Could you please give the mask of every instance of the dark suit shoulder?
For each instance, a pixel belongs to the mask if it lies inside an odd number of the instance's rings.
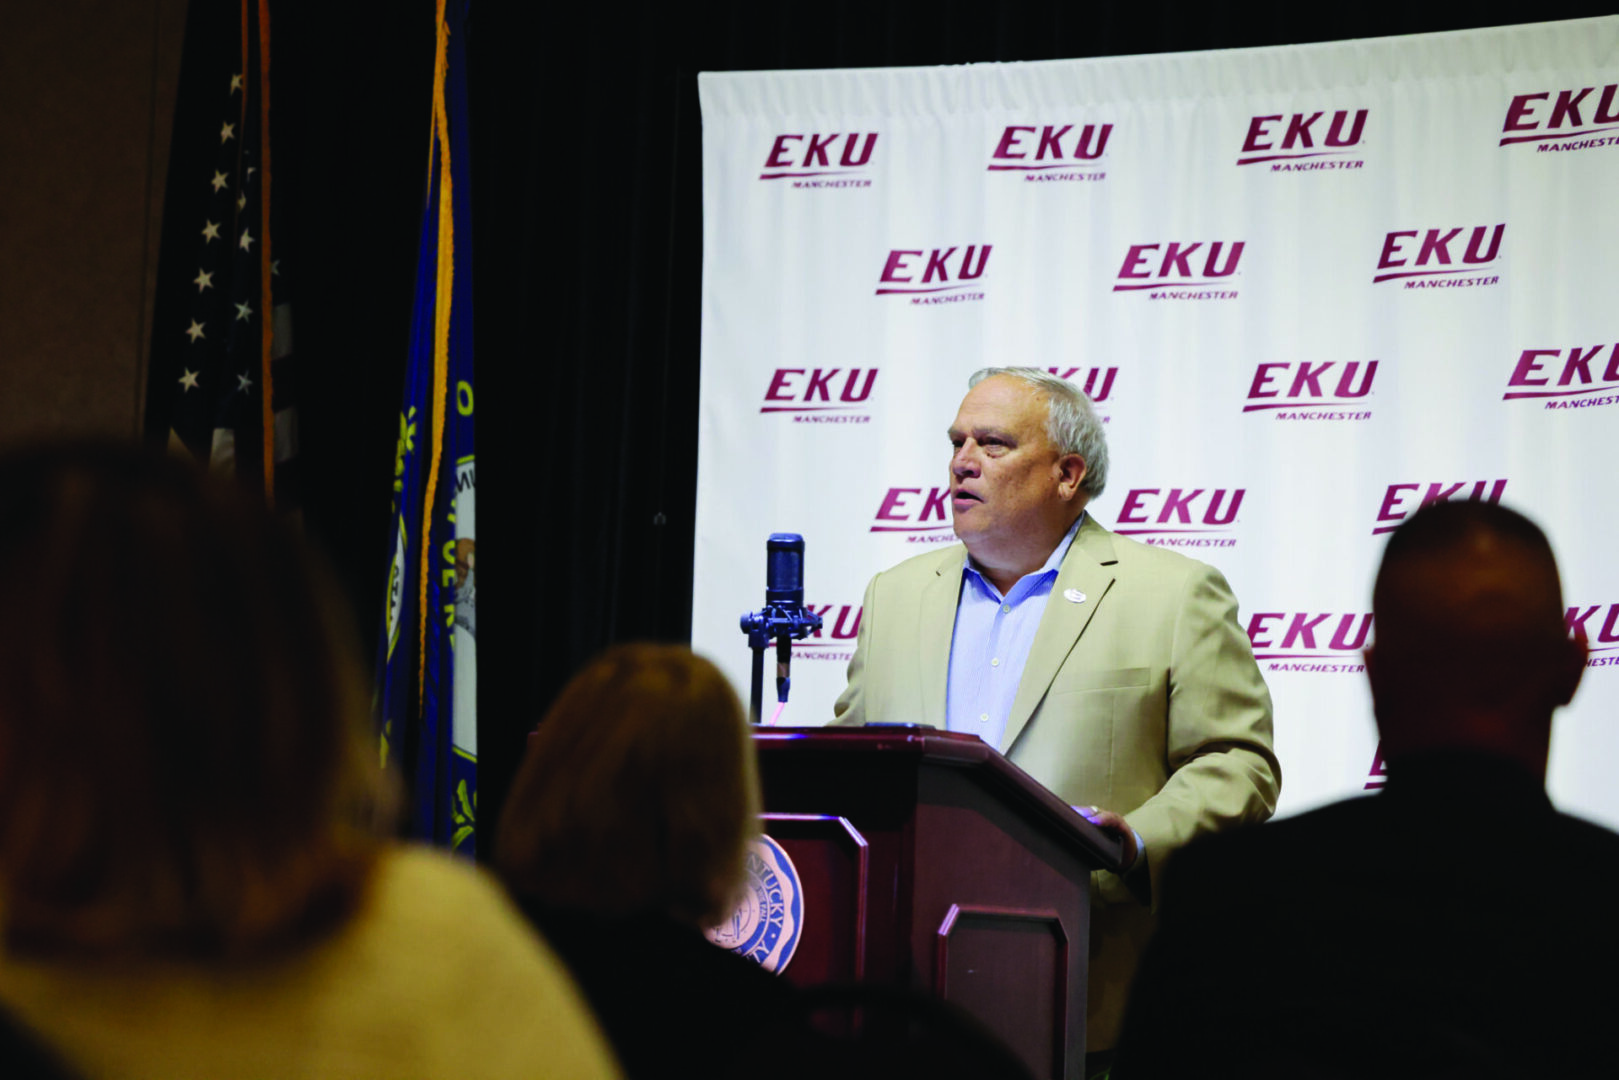
[[[1614,893],[1619,893],[1619,834],[1603,826],[1579,817],[1558,813],[1554,817],[1552,835],[1542,849],[1548,865],[1561,867],[1560,874],[1573,877],[1579,886],[1609,892],[1609,899],[1619,899]]]
[[[1600,852],[1605,855],[1619,856],[1619,834],[1604,826],[1577,816],[1564,813],[1555,814],[1559,828],[1568,840],[1590,848],[1593,854]]]
[[[1555,888],[1533,889],[1520,905],[1557,907],[1557,896],[1577,893],[1619,896],[1619,835],[1597,824],[1553,811],[1542,797],[1537,803],[1503,794],[1496,800],[1423,791],[1416,793],[1391,791],[1344,800],[1295,816],[1199,838],[1174,855],[1164,870],[1161,903],[1164,920],[1223,918],[1258,905],[1296,909],[1335,903],[1353,895],[1395,902],[1460,903],[1471,890],[1482,889],[1504,860],[1554,870]]]
[[[1287,818],[1249,825],[1201,836],[1173,855],[1164,870],[1164,907],[1169,914],[1179,902],[1198,902],[1210,893],[1228,897],[1257,891],[1270,893],[1278,887],[1273,877],[1280,875],[1295,879],[1308,864],[1342,865],[1352,849],[1384,842],[1386,807],[1376,795],[1347,799]]]
[[[1588,1062],[1611,1060],[1606,1021],[1609,999],[1589,989],[1590,974],[1619,964],[1619,932],[1609,918],[1619,863],[1619,834],[1553,811],[1533,783],[1479,789],[1471,774],[1449,770],[1465,784],[1429,782],[1447,777],[1392,777],[1388,789],[1285,819],[1199,839],[1175,855],[1164,870],[1160,924],[1136,980],[1115,1075],[1136,1077],[1318,1075],[1304,1064],[1332,1063],[1331,1075],[1595,1075]],[[1268,1027],[1252,1028],[1254,1002],[1266,1002]],[[1424,1055],[1451,1068],[1416,1069]],[[1412,1068],[1390,1071],[1387,1062],[1406,1062]],[[1230,1040],[1231,1031],[1247,1032],[1247,1042]]]

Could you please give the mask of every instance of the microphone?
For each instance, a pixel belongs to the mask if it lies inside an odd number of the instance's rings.
[[[792,642],[820,629],[822,624],[821,616],[803,608],[804,539],[800,534],[772,533],[767,540],[766,605],[761,611],[743,614],[740,621],[754,655],[750,701],[750,719],[757,724],[761,717],[764,649],[773,638],[776,645],[776,679],[779,715],[789,696]]]
[[[767,579],[766,604],[801,609],[803,605],[803,565],[805,544],[802,535],[787,533],[772,533],[767,540]]]
[[[803,569],[804,541],[800,534],[772,533],[767,540],[767,574],[766,605],[784,615],[801,617],[803,609]],[[788,700],[793,635],[779,625],[776,629],[776,681],[778,704]]]

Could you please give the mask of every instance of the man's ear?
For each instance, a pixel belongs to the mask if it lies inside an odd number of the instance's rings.
[[[1059,457],[1056,463],[1059,495],[1065,500],[1073,499],[1080,492],[1083,481],[1088,474],[1088,468],[1085,461],[1080,455],[1071,453]]]
[[[1583,634],[1565,641],[1559,658],[1556,690],[1557,694],[1556,701],[1557,705],[1567,705],[1572,699],[1581,681],[1589,655],[1589,649],[1587,640]]]

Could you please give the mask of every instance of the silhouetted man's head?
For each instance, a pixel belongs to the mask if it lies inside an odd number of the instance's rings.
[[[1522,514],[1485,502],[1434,503],[1420,510],[1390,536],[1373,592],[1375,642],[1365,655],[1385,757],[1396,763],[1403,757],[1432,750],[1473,749],[1509,758],[1544,776],[1552,711],[1571,699],[1583,671],[1586,644],[1567,638],[1557,566],[1545,534]]]

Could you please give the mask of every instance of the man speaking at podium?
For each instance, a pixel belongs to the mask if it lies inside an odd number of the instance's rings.
[[[1084,511],[1105,485],[1108,458],[1102,427],[1083,392],[1069,382],[1034,368],[988,368],[973,374],[951,430],[950,487],[954,529],[962,545],[920,555],[876,576],[866,590],[858,644],[848,668],[848,686],[835,704],[836,723],[921,722],[978,735],[1100,826],[1123,837],[1125,873],[1092,875],[1093,923],[1087,1039],[1092,1053],[1112,1048],[1137,956],[1151,931],[1155,884],[1166,856],[1197,835],[1271,816],[1281,780],[1273,749],[1271,700],[1237,618],[1236,600],[1220,572],[1191,558],[1114,535]]]

